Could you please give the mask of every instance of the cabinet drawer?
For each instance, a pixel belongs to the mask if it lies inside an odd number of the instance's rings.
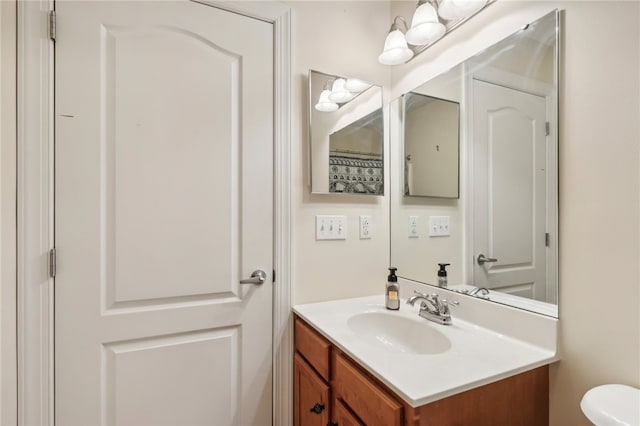
[[[301,319],[295,316],[295,348],[310,364],[327,382],[329,380],[330,343]]]
[[[333,361],[333,389],[335,398],[340,399],[366,424],[372,426],[376,425],[393,426],[398,426],[402,424],[402,405],[355,367],[350,361],[340,354],[336,354]]]

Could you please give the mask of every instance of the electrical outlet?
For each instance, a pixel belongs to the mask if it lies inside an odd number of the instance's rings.
[[[362,214],[359,218],[360,229],[359,233],[360,235],[360,239],[371,239],[372,237],[372,221],[371,216],[363,215]]]
[[[347,233],[347,225],[346,216],[339,216],[317,215],[316,218],[316,240],[345,240]]]
[[[411,238],[419,238],[419,233],[418,229],[419,223],[419,217],[417,216],[409,216],[408,229],[408,237]]]
[[[429,216],[429,236],[433,237],[446,236],[450,236],[450,225],[449,216]]]

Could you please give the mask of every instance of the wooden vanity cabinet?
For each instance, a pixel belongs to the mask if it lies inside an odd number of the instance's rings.
[[[480,426],[510,425],[531,426],[548,426],[549,409],[548,398],[548,366],[541,367],[486,385],[482,386],[418,407],[411,407],[386,386],[302,320],[295,316],[295,345],[294,426],[465,426],[469,425]]]

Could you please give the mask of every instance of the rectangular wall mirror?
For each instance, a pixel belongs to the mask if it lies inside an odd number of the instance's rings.
[[[403,97],[404,110],[403,114],[404,180],[404,196],[436,197],[441,198],[459,198],[459,102],[455,100],[443,99],[416,92],[408,92]]]
[[[382,109],[382,88],[359,79],[328,74],[311,70],[309,74],[310,124],[309,132],[310,148],[311,192],[317,194],[345,194],[384,195],[383,145],[384,135]]]
[[[438,263],[450,263],[447,289],[557,317],[558,279],[558,47],[559,11],[554,11],[439,76],[424,83],[390,105],[391,200],[390,205],[391,229],[391,263],[398,268],[398,276],[429,284],[437,283]],[[419,195],[417,188],[436,176],[418,175],[413,137],[407,129],[412,126],[411,104],[424,97],[435,98],[460,106],[460,199],[442,199],[433,187]],[[447,225],[445,235],[433,235],[432,223],[442,224],[443,216]],[[442,133],[449,133],[450,122],[422,118],[425,129],[430,121],[439,122]],[[433,139],[430,128],[416,131],[421,139]],[[457,165],[452,158],[441,161],[448,171],[455,170]],[[410,221],[418,229],[414,236],[408,231]],[[447,174],[439,169],[438,177]],[[434,172],[439,165],[430,164]]]

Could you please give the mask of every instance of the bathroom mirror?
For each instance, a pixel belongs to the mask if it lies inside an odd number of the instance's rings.
[[[382,88],[359,79],[329,74],[309,70],[310,126],[309,130],[310,150],[311,192],[317,194],[343,194],[384,195],[383,145]]]
[[[404,106],[403,118],[404,195],[409,196],[415,196],[449,198],[459,198],[459,101],[439,98],[416,92],[409,92],[403,96]]]
[[[558,139],[558,46],[559,12],[555,11],[527,25],[519,31],[392,102],[390,106],[391,264],[398,268],[398,276],[428,284],[437,284],[438,263],[449,263],[448,289],[543,314],[557,317],[558,276]],[[413,148],[407,138],[407,98],[413,98],[415,93],[460,105],[460,199],[407,196],[407,173],[416,182],[416,169],[407,167],[407,151]]]

